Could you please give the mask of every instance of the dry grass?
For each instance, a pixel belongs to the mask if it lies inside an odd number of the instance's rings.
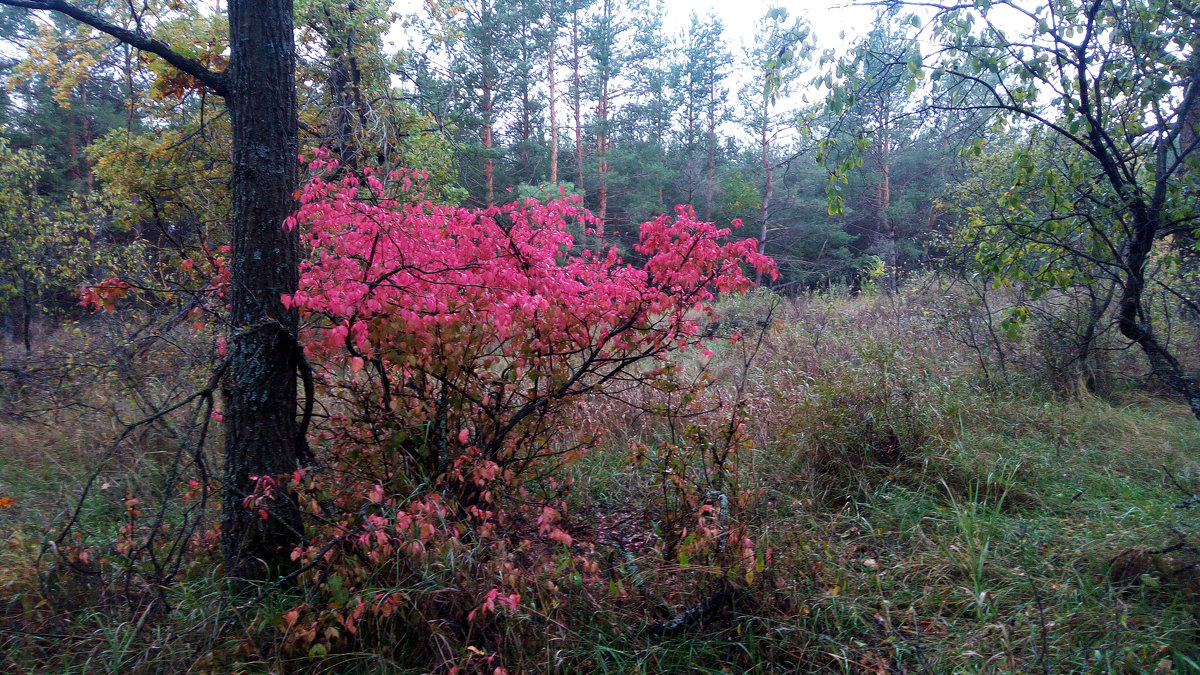
[[[31,354],[18,345],[6,344],[0,358],[5,370],[0,376],[0,496],[9,500],[0,517],[0,587],[0,651],[13,672],[98,671],[151,672],[193,656],[185,650],[171,651],[169,645],[185,646],[193,639],[180,632],[177,620],[187,612],[164,612],[163,593],[149,587],[138,562],[113,553],[118,530],[126,521],[126,496],[139,498],[149,519],[163,500],[177,500],[177,487],[165,480],[188,433],[189,420],[182,413],[134,429],[114,445],[128,425],[194,387],[207,362],[207,336],[182,330],[132,341],[127,337],[136,324],[103,317],[86,326],[69,325],[59,332],[43,332]],[[174,599],[198,592],[195,587],[171,590]],[[175,511],[166,510],[169,529]]]
[[[502,659],[510,672],[615,673],[711,672],[920,673],[1200,672],[1200,596],[1187,549],[1158,554],[1178,541],[1172,529],[1196,540],[1199,509],[1176,509],[1180,497],[1167,472],[1193,492],[1200,483],[1200,434],[1185,408],[1151,389],[1111,389],[1102,396],[1054,394],[1032,372],[1005,387],[989,386],[980,376],[976,355],[948,330],[937,298],[927,294],[900,300],[816,296],[777,307],[760,346],[751,334],[737,347],[721,341],[711,362],[690,354],[687,372],[717,377],[716,397],[744,399],[743,418],[753,443],[736,451],[723,478],[729,513],[714,519],[720,531],[744,530],[760,560],[751,573],[713,540],[668,542],[672,530],[703,504],[719,512],[719,498],[671,489],[666,468],[702,484],[709,468],[705,456],[729,410],[665,420],[608,399],[596,402],[587,419],[609,431],[606,446],[575,465],[570,523],[579,551],[600,563],[602,582],[570,581],[523,597],[520,611],[492,621],[471,638],[473,650],[440,655],[485,672],[484,654]],[[88,380],[87,403],[33,419],[8,416],[0,421],[0,491],[18,501],[0,512],[0,584],[4,593],[0,648],[11,671],[150,672],[424,672],[430,655],[407,651],[407,632],[438,618],[416,616],[372,627],[373,633],[342,653],[310,658],[279,653],[277,621],[296,598],[283,591],[229,623],[218,576],[201,553],[170,588],[170,612],[84,587],[73,607],[46,591],[46,567],[35,567],[50,522],[59,522],[116,427],[113,412],[129,418],[142,394],[122,389],[125,378]],[[105,476],[121,488],[153,492],[167,448],[161,431],[138,438],[114,458]],[[649,628],[724,588],[728,602],[685,630],[663,633]],[[115,529],[114,497],[108,492],[87,511],[87,535],[101,541]],[[748,328],[771,300],[761,295],[746,304],[719,308],[723,320]],[[155,396],[177,390],[162,369],[138,377],[159,379]],[[436,602],[440,588],[391,589]],[[639,406],[660,403],[661,392],[637,392]],[[566,556],[554,578],[571,580]]]

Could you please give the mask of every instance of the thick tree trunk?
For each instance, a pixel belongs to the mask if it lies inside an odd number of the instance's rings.
[[[946,186],[946,166],[949,161],[947,155],[947,151],[949,144],[949,132],[945,132],[943,136],[941,147],[941,154],[938,159],[937,178],[937,185]],[[927,227],[928,235],[933,237],[937,227],[937,223],[939,212],[939,205],[941,202],[941,196],[931,200],[929,207],[929,215]],[[926,258],[929,254],[928,249],[922,254]]]
[[[80,159],[80,170],[83,176],[86,193],[90,194],[95,190],[95,176],[91,169],[91,164],[86,152]],[[82,128],[83,132],[82,137],[85,149],[89,147],[94,140],[92,130],[92,118],[88,115],[83,115],[82,120]],[[85,106],[88,98],[86,88],[81,88],[81,98]]]
[[[127,114],[126,117],[126,132],[132,135],[135,112],[137,108],[137,93],[134,83],[134,50],[128,45],[123,45],[124,59],[122,73],[126,87]]]
[[[889,219],[888,210],[890,206],[890,168],[886,160],[882,163],[880,181],[877,187],[878,217],[878,223],[880,234],[884,241],[883,255],[885,282],[885,290],[890,295],[894,295],[898,288],[898,269],[897,233],[895,226]]]
[[[297,183],[298,147],[292,0],[230,0],[230,63],[225,73],[216,73],[138,31],[118,26],[65,0],[0,0],[0,4],[59,12],[110,35],[142,51],[155,54],[224,98],[229,111],[232,135],[232,189],[233,209],[230,295],[232,328],[229,339],[228,394],[225,413],[226,445],[221,539],[228,577],[244,579],[257,578],[291,566],[290,553],[302,539],[300,511],[294,499],[278,493],[262,504],[262,511],[245,509],[245,498],[253,494],[258,480],[295,471],[305,444],[296,422],[296,374],[302,357],[296,338],[299,314],[282,306],[281,295],[294,293],[298,286],[299,238],[297,230],[284,231],[283,222],[294,210],[293,194]]]
[[[1094,367],[1095,342],[1101,331],[1101,325],[1109,310],[1115,293],[1116,283],[1109,283],[1102,298],[1093,286],[1087,288],[1089,308],[1083,334],[1077,342],[1076,366],[1080,381],[1088,392],[1095,393],[1099,386],[1099,374]]]
[[[531,144],[533,131],[532,126],[532,101],[529,87],[523,87],[522,96],[522,105],[521,142],[519,148],[520,175],[523,180],[533,183],[536,179],[536,171],[534,165],[534,161],[531,151]]]
[[[325,143],[335,151],[340,162],[338,173],[346,171],[353,173],[358,171],[360,151],[355,133],[365,123],[366,108],[361,89],[361,75],[356,56],[354,17],[357,8],[352,2],[348,7],[349,21],[342,23],[328,9],[324,11],[329,38],[326,54],[330,62],[330,67],[327,81],[331,107],[330,126]]]
[[[290,566],[290,552],[302,539],[300,513],[294,499],[282,494],[267,502],[263,513],[245,508],[244,501],[256,488],[255,478],[290,473],[298,467],[300,442],[296,420],[298,349],[296,340],[298,314],[282,306],[281,295],[295,293],[298,281],[299,232],[283,230],[282,223],[294,210],[293,194],[297,181],[297,117],[296,113],[292,0],[232,0],[229,7],[231,53],[227,97],[232,133],[233,253],[231,271],[231,318],[229,387],[226,411],[226,456],[222,541],[227,574],[235,578],[260,578]]]

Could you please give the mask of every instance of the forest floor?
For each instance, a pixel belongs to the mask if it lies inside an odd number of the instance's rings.
[[[755,565],[733,570],[683,542],[664,548],[666,441],[687,437],[686,430],[608,410],[606,443],[572,466],[572,531],[578,543],[592,541],[606,580],[558,589],[553,599],[530,599],[465,654],[497,653],[511,672],[612,673],[1200,673],[1200,503],[1200,433],[1187,408],[1130,373],[1140,372],[1136,353],[1118,352],[1106,366],[1115,374],[1096,394],[1059,384],[1041,365],[1050,361],[1033,335],[1013,339],[1003,382],[983,379],[988,357],[956,337],[950,310],[923,302],[816,296],[776,309],[761,340],[748,337],[701,365],[738,398],[752,443],[739,451],[725,495],[709,496],[714,528],[740,528],[754,547]],[[16,415],[11,387],[0,416],[0,660],[8,672],[424,672],[397,648],[358,646],[325,654],[289,655],[277,649],[281,613],[294,599],[282,590],[256,606],[233,611],[224,598],[213,557],[198,553],[169,590],[170,611],[125,603],[137,593],[98,593],[88,579],[70,580],[43,544],[74,509],[81,485],[91,477],[99,449],[121,428],[97,400],[119,395],[115,389],[89,393],[93,404]],[[121,492],[133,492],[171,448],[148,436],[141,452],[121,456],[101,477],[103,492],[82,512],[88,539],[112,541],[122,524]],[[747,326],[764,313],[751,304],[719,309],[728,325]],[[669,631],[662,623],[708,600],[695,621]]]

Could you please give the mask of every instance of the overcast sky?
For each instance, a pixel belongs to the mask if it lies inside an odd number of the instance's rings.
[[[667,26],[672,33],[677,33],[688,26],[693,12],[702,17],[712,12],[722,20],[732,45],[748,45],[753,43],[756,23],[771,7],[783,7],[794,17],[799,16],[807,19],[813,30],[821,48],[838,47],[845,42],[838,37],[844,31],[848,40],[869,30],[874,14],[873,8],[857,6],[838,0],[675,0],[666,2]]]
[[[773,6],[784,7],[792,15],[806,18],[812,27],[821,48],[840,47],[848,40],[867,31],[875,14],[872,8],[854,5],[843,0],[665,0],[665,28],[670,35],[677,35],[689,25],[692,12],[703,18],[711,12],[722,20],[729,40],[730,52],[740,56],[742,46],[754,43],[755,23]],[[393,7],[403,15],[424,12],[424,0],[394,0]],[[397,35],[397,42],[402,45],[404,40]],[[844,31],[847,40],[839,39]]]

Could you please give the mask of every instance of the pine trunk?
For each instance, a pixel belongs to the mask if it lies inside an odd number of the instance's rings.
[[[597,196],[598,202],[596,215],[599,221],[598,235],[603,236],[607,213],[608,190],[607,179],[608,168],[607,161],[607,152],[608,136],[607,131],[608,105],[608,92],[606,82],[600,92],[598,105],[596,141],[597,157]]]
[[[557,34],[556,15],[553,6],[550,11],[551,31],[551,36],[548,49],[548,63],[547,67],[548,75],[550,138],[550,175],[549,182],[553,185],[558,184],[558,132],[556,110],[556,78],[555,55],[557,47]]]
[[[293,498],[279,495],[260,512],[246,508],[243,500],[254,492],[257,477],[290,473],[298,467],[300,442],[296,418],[298,350],[296,340],[298,313],[282,306],[281,295],[294,293],[298,283],[299,232],[283,230],[282,223],[294,211],[298,148],[294,66],[293,9],[291,0],[234,0],[229,4],[230,50],[228,105],[232,132],[233,252],[231,270],[231,319],[229,379],[226,412],[226,447],[222,542],[228,576],[244,579],[262,578],[291,566],[290,553],[302,539],[301,513]]]
[[[523,9],[522,19],[521,50],[521,63],[519,85],[521,96],[521,109],[520,142],[518,148],[519,174],[522,180],[532,183],[536,181],[536,172],[531,147],[533,132],[532,88],[533,84],[532,75],[532,59],[531,48],[533,37],[530,35],[528,21]]]
[[[708,167],[706,185],[706,197],[705,220],[710,222],[712,217],[714,194],[715,166],[716,143],[715,130],[716,123],[715,114],[715,107],[710,108],[709,118],[708,149]]]
[[[764,90],[762,110],[761,147],[761,156],[766,182],[761,205],[760,219],[761,225],[758,247],[759,254],[765,254],[769,230],[769,211],[773,190],[773,167],[770,161],[769,134],[770,121],[769,112],[769,98]],[[762,279],[761,271],[756,276],[756,283],[761,283]]]
[[[582,192],[584,185],[583,150],[582,133],[580,57],[579,24],[578,8],[573,12],[572,35],[573,57],[573,79],[574,85],[573,94],[575,133],[575,152],[577,179],[576,189]]]
[[[879,231],[884,240],[884,255],[886,290],[889,295],[894,295],[898,288],[898,266],[897,233],[895,225],[890,221],[888,212],[890,207],[890,136],[886,123],[882,128],[882,134],[879,159],[880,180],[877,186],[877,198]]]

